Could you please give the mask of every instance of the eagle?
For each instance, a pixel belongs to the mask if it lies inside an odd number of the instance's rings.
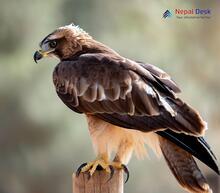
[[[128,174],[127,164],[134,152],[140,159],[146,155],[146,145],[151,147],[157,155],[163,155],[171,171],[181,186],[187,191],[193,193],[208,193],[212,192],[211,188],[195,162],[194,157],[198,159],[218,174],[220,174],[215,156],[210,147],[203,137],[207,128],[207,124],[202,118],[196,110],[178,97],[180,90],[177,85],[166,72],[155,66],[147,63],[132,60],[122,56],[111,48],[97,41],[86,32],[78,26],[71,24],[66,26],[60,27],[45,37],[40,43],[40,49],[34,53],[34,58],[35,62],[45,57],[55,57],[60,60],[53,72],[53,81],[57,94],[64,104],[76,113],[84,114],[88,123],[88,128],[97,157],[92,161],[81,165],[78,170],[78,174],[84,172],[92,176],[97,169],[101,168],[112,175],[115,169],[122,169]]]

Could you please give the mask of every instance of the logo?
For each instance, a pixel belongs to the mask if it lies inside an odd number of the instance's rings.
[[[203,19],[207,18],[207,19],[211,18],[212,14],[212,10],[210,8],[206,9],[195,8],[185,9],[176,8],[172,10],[166,10],[163,14],[162,18],[164,19],[174,17],[178,19],[195,19],[193,18],[199,19]]]
[[[163,13],[163,18],[166,19],[164,18],[168,18],[172,17],[172,15],[171,11],[167,10]]]

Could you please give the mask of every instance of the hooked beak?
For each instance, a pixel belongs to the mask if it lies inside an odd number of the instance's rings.
[[[41,50],[38,51],[37,50],[34,54],[33,58],[35,62],[36,64],[37,62],[37,61],[41,59],[42,57],[43,59],[43,53],[42,55]]]
[[[55,50],[46,51],[40,50],[38,52],[37,50],[34,54],[33,58],[36,63],[37,63],[37,61],[43,58],[48,56],[48,54],[49,54],[53,51]]]

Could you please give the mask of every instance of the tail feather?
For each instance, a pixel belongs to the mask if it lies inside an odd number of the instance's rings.
[[[203,137],[196,137],[183,134],[179,134],[174,132],[170,130],[166,130],[164,131],[158,131],[157,134],[167,139],[186,151],[194,156],[202,162],[212,169],[219,175],[220,175],[220,172],[218,167],[216,158],[214,154],[209,146]]]
[[[211,193],[212,191],[209,186],[206,180],[199,169],[191,154],[180,148],[173,143],[162,137],[159,137],[160,145],[162,152],[169,167],[174,175],[178,181],[183,187],[184,188],[192,193]]]

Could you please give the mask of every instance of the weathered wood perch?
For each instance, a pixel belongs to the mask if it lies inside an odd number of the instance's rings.
[[[73,193],[123,193],[124,191],[124,185],[123,170],[115,170],[115,172],[111,180],[108,180],[110,176],[109,174],[104,171],[96,171],[90,179],[88,181],[88,175],[84,173],[81,173],[77,178],[74,173],[73,176]]]

